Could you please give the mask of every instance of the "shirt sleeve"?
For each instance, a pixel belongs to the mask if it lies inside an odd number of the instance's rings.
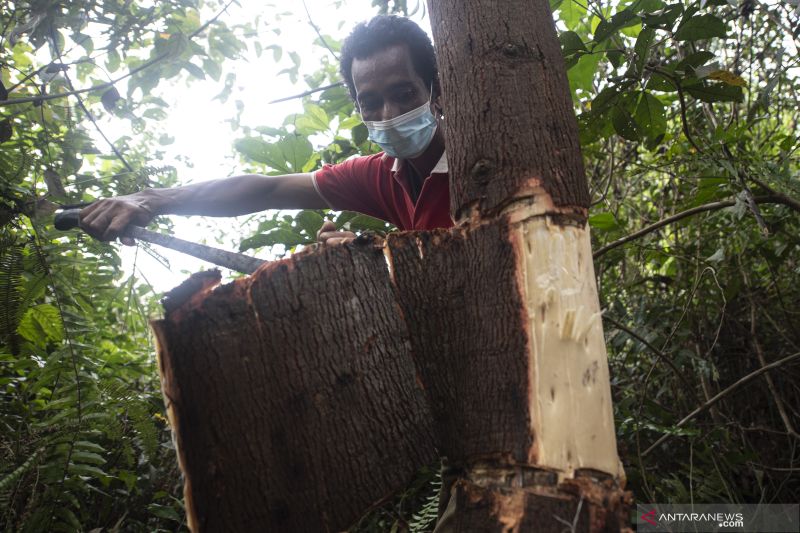
[[[389,214],[380,187],[383,163],[382,154],[374,155],[354,158],[338,164],[327,164],[312,174],[314,185],[318,193],[332,210],[341,210],[354,211],[385,220],[389,220]]]

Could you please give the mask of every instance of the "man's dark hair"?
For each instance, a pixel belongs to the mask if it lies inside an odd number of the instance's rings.
[[[356,92],[352,77],[352,64],[354,59],[363,59],[394,45],[401,44],[407,45],[414,69],[428,87],[437,79],[438,71],[433,46],[429,37],[418,25],[409,19],[392,15],[379,15],[366,22],[359,23],[345,40],[341,49],[340,72],[344,81],[348,88],[352,98],[356,100]]]

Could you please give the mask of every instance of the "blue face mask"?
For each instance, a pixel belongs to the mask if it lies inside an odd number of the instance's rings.
[[[407,159],[419,156],[427,149],[437,129],[437,121],[430,109],[430,100],[421,106],[399,116],[385,121],[364,121],[369,133],[368,138],[380,146],[385,153],[393,157]]]

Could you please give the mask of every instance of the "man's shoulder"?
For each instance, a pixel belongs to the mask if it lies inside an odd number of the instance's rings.
[[[361,156],[352,157],[340,163],[332,165],[333,167],[341,166],[342,168],[347,167],[349,171],[356,172],[383,173],[387,173],[392,170],[395,160],[393,157],[389,156],[382,152]]]

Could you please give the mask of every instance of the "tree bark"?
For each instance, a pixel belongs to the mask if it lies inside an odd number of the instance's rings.
[[[440,0],[428,2],[445,104],[445,133],[451,181],[451,209],[457,220],[468,218],[472,209],[479,209],[484,216],[493,214],[515,200],[526,197],[552,203],[542,207],[552,213],[585,216],[590,200],[579,144],[577,124],[574,114],[563,60],[548,2],[543,0]]]
[[[369,508],[408,484],[419,467],[436,459],[428,410],[411,361],[408,333],[395,303],[383,254],[368,238],[352,246],[331,248],[268,264],[251,277],[214,289],[219,277],[199,274],[168,297],[166,318],[152,323],[158,339],[162,387],[185,480],[185,498],[189,527],[194,531],[340,531],[353,523]]]

